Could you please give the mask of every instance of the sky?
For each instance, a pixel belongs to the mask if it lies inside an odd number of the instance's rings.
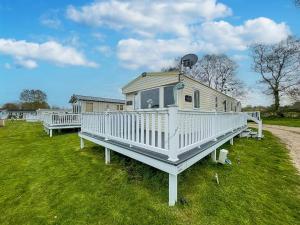
[[[9,102],[17,102],[21,91],[25,89],[41,89],[47,93],[49,104],[53,106],[68,107],[68,102],[72,94],[76,94],[116,98],[124,98],[121,92],[122,87],[144,71],[159,71],[164,67],[170,66],[176,57],[182,56],[188,53],[195,53],[200,57],[206,54],[217,54],[224,53],[235,59],[239,66],[238,77],[247,85],[247,97],[242,99],[243,105],[269,105],[272,101],[271,97],[262,94],[263,87],[258,84],[259,75],[251,71],[251,59],[248,46],[256,42],[271,44],[276,43],[291,35],[300,36],[300,8],[296,8],[292,0],[254,0],[250,1],[240,0],[205,0],[175,1],[167,0],[163,1],[113,0],[104,1],[58,0],[45,1],[41,0],[0,0],[0,105]]]

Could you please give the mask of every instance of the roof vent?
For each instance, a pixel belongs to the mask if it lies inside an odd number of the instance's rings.
[[[148,74],[145,72],[144,71],[141,75],[143,76],[141,77],[144,77]]]

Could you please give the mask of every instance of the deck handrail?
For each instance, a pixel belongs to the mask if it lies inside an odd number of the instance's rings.
[[[157,152],[168,156],[169,160],[173,161],[177,161],[179,155],[203,144],[216,139],[221,136],[234,131],[247,125],[247,114],[240,112],[204,112],[184,110],[179,110],[177,106],[170,106],[168,109],[158,110],[157,109],[129,111],[109,111],[98,113],[82,113],[81,131],[93,134],[109,140],[117,141],[126,144]]]
[[[40,119],[44,122],[43,123],[48,125],[49,126],[68,125],[80,125],[81,123],[81,116],[82,115],[78,114],[69,113],[63,114],[46,113],[41,116],[42,118]]]
[[[261,120],[261,118],[260,111],[246,111],[248,112],[244,112],[246,113],[250,116],[259,120]]]

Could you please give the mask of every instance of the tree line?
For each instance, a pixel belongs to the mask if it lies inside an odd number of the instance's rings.
[[[47,102],[47,94],[44,92],[38,89],[37,90],[31,89],[33,90],[28,89],[24,89],[20,94],[19,98],[20,102],[16,103],[12,103],[12,102],[7,103],[2,106],[3,109],[16,110],[21,110],[19,109],[25,110],[29,110],[46,109],[50,108],[49,104]]]

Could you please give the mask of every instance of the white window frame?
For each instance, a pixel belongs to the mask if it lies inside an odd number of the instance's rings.
[[[193,91],[192,102],[194,111],[195,110],[200,110],[201,106],[200,102],[201,104],[201,102],[200,98],[201,99],[200,95],[201,96],[200,90],[199,89],[195,89],[194,87]],[[195,92],[198,91],[199,93],[199,107],[195,107]]]
[[[166,105],[164,103],[164,88],[167,87],[174,86],[177,84],[172,84],[168,85],[162,86],[162,92],[161,90],[162,96],[162,109],[168,108],[163,106]],[[179,93],[177,89],[177,98],[174,103],[176,105],[178,105],[178,97]]]
[[[144,109],[141,109],[142,102],[141,101],[141,92],[155,89],[159,89],[159,108],[155,108],[158,109],[167,109],[167,107],[164,107],[164,88],[167,87],[171,86],[175,86],[177,84],[173,83],[175,84],[170,84],[162,86],[150,88],[141,90],[137,92],[138,94],[134,96],[138,96],[139,100],[138,98],[139,104],[140,104],[139,109],[137,109],[136,109],[134,105],[134,111],[135,110],[139,110],[140,109],[142,110]],[[175,102],[175,104],[178,104],[179,94],[180,92],[177,93],[177,98]],[[133,101],[134,103],[134,98]]]
[[[142,92],[151,90],[158,89],[159,91],[159,107],[157,108],[153,108],[156,109],[160,109],[162,105],[161,104],[161,87],[156,87],[152,88],[141,90],[138,92],[139,96],[139,101],[140,105],[139,109],[144,110],[140,107],[142,106],[141,95]]]

